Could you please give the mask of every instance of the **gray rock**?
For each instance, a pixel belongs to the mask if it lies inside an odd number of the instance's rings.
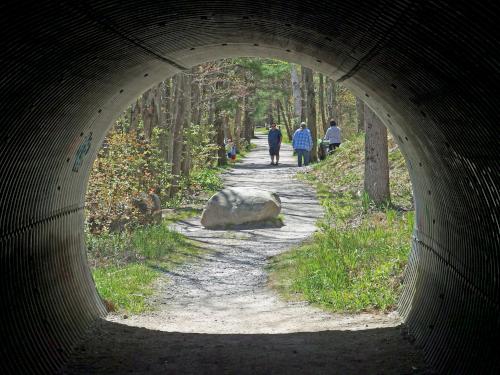
[[[207,203],[201,217],[201,224],[206,228],[211,228],[224,227],[249,223],[264,221],[276,218],[279,214],[281,210],[281,202],[279,196],[275,193],[255,188],[239,187],[224,189],[212,196]]]

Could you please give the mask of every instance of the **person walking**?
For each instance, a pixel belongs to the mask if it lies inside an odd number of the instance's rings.
[[[312,148],[313,144],[312,138],[309,129],[307,129],[306,123],[302,122],[299,129],[296,130],[293,136],[292,143],[293,148],[297,154],[298,160],[298,166],[300,167],[304,164],[306,167],[309,163],[310,157],[310,152]]]
[[[276,123],[272,123],[268,134],[268,138],[269,152],[271,159],[271,165],[278,165],[279,161],[279,153],[282,140],[282,135],[281,131],[277,128]],[[276,158],[276,162],[274,161]]]
[[[340,146],[341,142],[341,131],[339,127],[338,129],[336,122],[333,120],[330,121],[330,126],[327,130],[326,135],[325,133],[324,139],[329,141],[329,153],[333,152],[336,148]]]

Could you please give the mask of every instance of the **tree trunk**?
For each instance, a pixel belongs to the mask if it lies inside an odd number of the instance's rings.
[[[184,77],[183,84],[183,96],[185,109],[184,114],[182,129],[183,147],[181,167],[181,173],[183,177],[189,177],[191,166],[191,146],[189,140],[186,142],[183,141],[191,125],[192,103],[192,93],[191,91],[192,87],[193,75],[189,74],[183,73]]]
[[[235,123],[234,140],[237,150],[239,153],[241,139],[242,119],[242,100],[240,97],[237,102],[237,104],[235,114]]]
[[[357,132],[359,133],[364,132],[365,128],[365,124],[364,113],[365,109],[363,108],[365,107],[364,103],[361,99],[357,98],[356,97],[356,102],[357,122]]]
[[[130,123],[129,132],[136,132],[139,120],[139,115],[141,111],[140,108],[140,104],[138,98],[133,104],[132,102],[130,113]]]
[[[279,102],[279,99],[277,99],[276,102],[276,108],[277,120],[277,124],[280,124],[281,122],[281,114]]]
[[[172,117],[172,113],[173,91],[174,93],[172,78],[167,79],[169,80],[164,81],[164,95],[163,102],[165,114],[165,120],[167,129],[168,128],[170,128],[172,121],[173,115]]]
[[[207,124],[210,125],[214,125],[215,109],[215,104],[214,95],[211,95],[209,99],[208,106],[209,107],[208,109]]]
[[[214,124],[216,132],[216,143],[218,147],[217,152],[217,165],[222,166],[227,164],[227,158],[225,146],[224,131],[224,123],[222,110],[220,105],[220,101],[216,101],[214,108]],[[216,92],[220,93],[223,87],[223,82],[219,80],[216,83]]]
[[[293,109],[291,104],[290,104],[288,100],[286,101],[285,102],[285,110],[288,121],[290,127],[292,135],[294,131],[298,128],[298,124],[296,123],[294,123],[293,113]]]
[[[216,140],[218,148],[217,151],[217,165],[222,166],[227,164],[227,158],[224,140],[223,121],[220,110],[217,108],[215,112],[215,118],[214,123],[216,131]]]
[[[280,100],[277,100],[277,102],[278,114],[280,109],[283,114],[283,120],[287,134],[289,140],[292,140],[292,129],[290,125],[290,120],[289,116],[288,119],[285,111],[286,110],[284,110]]]
[[[307,122],[308,127],[311,133],[312,138],[313,142],[313,146],[310,155],[310,160],[315,163],[318,159],[317,150],[317,136],[316,113],[316,107],[314,85],[314,79],[312,70],[308,68],[302,67],[302,71],[304,76],[305,90],[306,94]]]
[[[291,76],[292,92],[294,108],[293,125],[294,127],[297,126],[302,114],[302,98],[301,93],[300,84],[297,71],[295,64],[290,64],[291,70]]]
[[[199,71],[199,67],[197,67],[192,69],[191,73],[193,75],[191,79],[192,83],[191,87],[192,95],[192,123],[196,125],[201,125],[201,112],[202,114],[201,105],[201,91],[199,82],[196,79],[196,75]]]
[[[175,91],[175,97],[174,108],[175,112],[172,130],[173,145],[172,172],[172,183],[170,191],[170,197],[173,197],[179,190],[179,180],[181,169],[183,146],[183,127],[185,119],[186,107],[187,101],[185,92],[187,88],[187,78],[185,74],[180,73],[175,76],[176,80]]]
[[[180,84],[179,79],[179,75],[174,75],[170,80],[170,92],[171,94],[167,101],[167,107],[169,115],[168,122],[168,127],[167,144],[168,144],[167,151],[168,149],[167,157],[167,161],[172,167],[174,156],[174,126],[176,106],[175,107],[176,100],[177,86]]]
[[[158,110],[159,118],[158,125],[161,131],[159,135],[159,147],[161,155],[164,160],[167,160],[168,156],[168,140],[169,136],[168,117],[170,115],[167,111],[167,103],[169,102],[170,92],[169,82],[164,80],[159,86]]]
[[[320,72],[319,75],[319,109],[321,117],[322,124],[324,132],[325,134],[327,130],[329,126],[327,122],[325,115],[324,92],[324,81],[323,76]]]
[[[338,120],[337,118],[337,114],[336,110],[337,106],[336,92],[335,83],[333,80],[329,79],[326,81],[328,82],[327,87],[327,107],[329,120]]]
[[[164,122],[164,113],[162,108],[163,86],[163,82],[161,82],[155,87],[154,92],[154,100],[155,108],[154,108],[156,119],[156,126],[161,127],[163,122]]]
[[[229,122],[229,116],[227,112],[224,112],[222,116],[223,122],[224,136],[226,139],[230,139],[232,140],[233,138]]]
[[[269,102],[268,111],[268,117],[267,121],[269,125],[269,126],[274,122],[273,111],[273,105],[272,101]]]
[[[337,123],[339,127],[343,125],[344,121],[344,108],[343,101],[341,100],[336,100],[337,107],[336,111],[337,115]],[[336,88],[336,95],[337,99],[339,95],[339,91],[337,86]]]
[[[301,99],[301,113],[300,120],[301,122],[305,122],[307,118],[307,97],[306,99],[307,93],[306,82],[306,77],[307,73],[305,71],[306,68],[302,66],[301,69],[301,83],[300,87]]]
[[[390,202],[389,175],[388,152],[387,129],[375,113],[365,104],[364,119],[365,117],[365,165],[364,188],[370,199],[374,201],[377,205]]]
[[[143,128],[143,132],[145,140],[149,142],[151,139],[152,133],[155,123],[155,118],[156,114],[155,113],[154,94],[153,89],[148,89],[142,96],[142,112]]]
[[[244,137],[248,144],[251,142],[252,137],[252,133],[250,117],[250,113],[249,102],[248,98],[245,98],[244,111],[243,123],[244,129]]]

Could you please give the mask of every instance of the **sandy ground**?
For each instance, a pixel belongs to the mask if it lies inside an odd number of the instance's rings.
[[[157,282],[157,292],[151,302],[158,308],[154,312],[133,316],[110,314],[106,321],[98,322],[82,344],[77,347],[74,355],[64,373],[114,373],[261,374],[427,374],[421,353],[406,339],[398,314],[329,314],[303,302],[285,302],[267,286],[266,261],[272,256],[285,251],[305,240],[316,230],[315,222],[323,215],[314,190],[294,177],[298,170],[289,145],[282,145],[280,165],[270,167],[266,139],[262,137],[255,141],[257,148],[241,163],[224,175],[225,186],[249,186],[277,192],[281,198],[285,225],[280,228],[253,228],[233,230],[205,230],[200,224],[198,217],[175,224],[175,229],[212,250],[196,262],[180,266],[173,272],[166,272]]]

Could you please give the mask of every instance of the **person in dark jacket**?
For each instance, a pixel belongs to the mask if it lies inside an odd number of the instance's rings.
[[[272,123],[271,128],[268,134],[268,139],[269,151],[271,159],[271,165],[278,165],[279,161],[279,153],[282,140],[282,135],[281,131],[277,128],[276,123]],[[274,161],[276,158],[276,162]]]

